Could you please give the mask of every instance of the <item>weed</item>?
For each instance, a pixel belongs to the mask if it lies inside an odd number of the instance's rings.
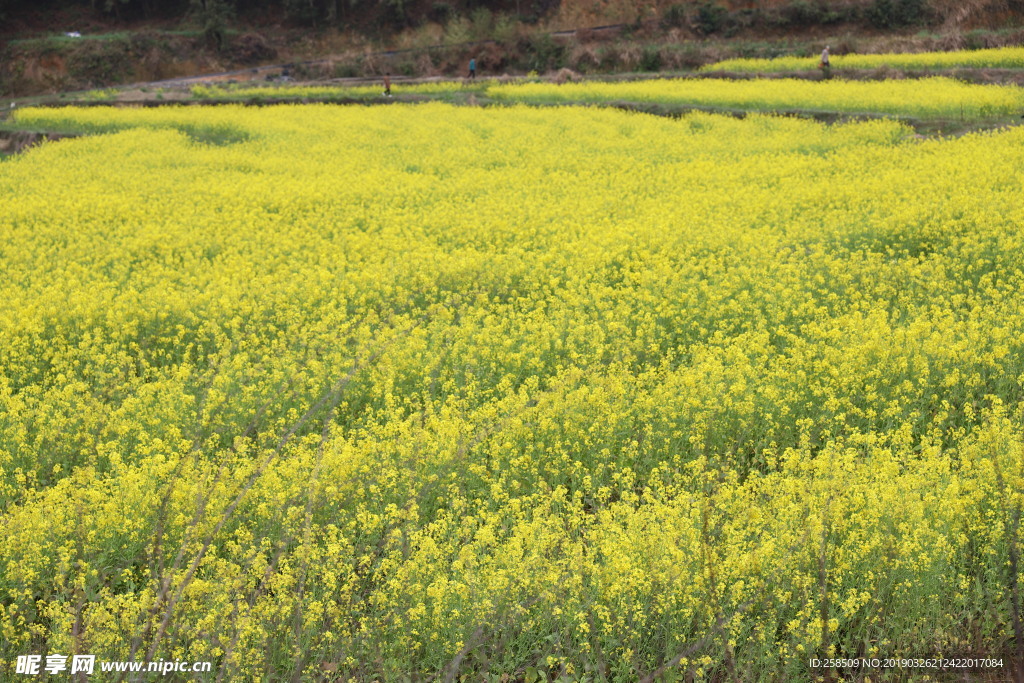
[[[701,34],[708,35],[717,33],[726,28],[729,16],[729,12],[726,8],[719,4],[711,2],[703,2],[698,8],[694,22],[695,27]]]
[[[681,28],[687,25],[687,14],[685,5],[679,3],[675,3],[668,6],[662,14],[662,25],[667,28]]]
[[[885,29],[899,28],[920,23],[925,17],[925,9],[924,0],[874,0],[874,4],[867,15],[874,26]]]
[[[662,68],[663,62],[661,52],[657,46],[648,46],[644,48],[640,60],[639,67],[642,71],[653,72],[658,71]]]
[[[525,53],[526,66],[531,71],[539,72],[555,70],[564,67],[567,56],[567,50],[564,44],[557,41],[548,34],[536,34],[524,40],[520,45],[521,51]]]

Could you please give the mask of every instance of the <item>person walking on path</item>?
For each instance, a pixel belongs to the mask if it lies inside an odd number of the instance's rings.
[[[828,79],[831,75],[830,58],[830,46],[826,45],[821,55],[819,67],[823,72],[824,78]]]
[[[384,93],[383,91],[384,96],[391,97],[391,87],[390,74],[389,72],[384,75]]]
[[[475,58],[471,58],[469,62],[469,67],[468,78],[475,80],[476,74],[476,65]]]

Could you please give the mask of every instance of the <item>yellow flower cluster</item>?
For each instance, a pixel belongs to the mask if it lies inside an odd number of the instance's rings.
[[[864,81],[781,79],[730,80],[693,78],[689,79],[665,79],[625,82],[602,82],[590,81],[558,85],[545,83],[501,84],[489,87],[486,94],[502,101],[538,104],[603,103],[625,102],[663,105],[675,107],[706,107],[770,112],[789,111],[834,112],[853,114],[884,114],[923,118],[951,118],[967,120],[980,120],[1017,115],[1024,109],[1024,88],[1007,85],[974,85],[947,78],[934,78],[905,81]]]
[[[1024,128],[931,141],[888,119],[832,126],[783,117],[691,115],[670,119],[597,108],[462,108],[430,105],[28,109],[14,116],[22,126],[103,133],[46,144],[0,164],[0,539],[0,667],[31,653],[92,653],[103,659],[209,659],[226,680],[400,680],[467,674],[636,680],[675,660],[675,674],[739,680],[809,680],[806,658],[814,653],[880,656],[997,651],[1011,640],[1024,500],[1024,297]]]
[[[244,84],[220,85],[195,85],[190,90],[191,94],[198,99],[287,99],[308,98],[322,100],[331,100],[364,99],[378,97],[382,94],[382,84],[347,86],[274,85],[252,86]],[[393,82],[392,86],[394,93],[429,95],[440,95],[460,92],[468,88],[479,90],[497,81],[486,80],[470,83],[453,80],[442,81],[409,83]]]
[[[1024,68],[1024,47],[1004,47],[984,49],[941,52],[833,55],[829,60],[834,68],[847,69],[870,69],[889,68],[915,70],[969,68],[1000,68],[1017,69]],[[819,55],[808,57],[784,56],[766,59],[740,58],[726,60],[702,67],[701,71],[733,71],[757,73],[787,72],[815,69],[819,64]]]

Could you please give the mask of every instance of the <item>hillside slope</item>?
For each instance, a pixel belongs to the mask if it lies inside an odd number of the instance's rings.
[[[847,0],[670,1],[628,2],[621,0],[389,0],[374,3],[355,0],[273,0],[237,7],[228,0],[109,0],[105,2],[0,0],[0,96],[9,97],[90,89],[247,68],[267,64],[291,64],[314,60],[327,63],[303,77],[320,78],[370,76],[388,71],[407,76],[455,75],[472,56],[487,73],[543,72],[564,67],[588,73],[693,69],[722,58],[812,54],[828,41],[838,53],[977,48],[1020,43],[1024,0]]]

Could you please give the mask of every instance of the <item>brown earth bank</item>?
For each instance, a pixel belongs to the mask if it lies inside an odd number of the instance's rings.
[[[19,153],[33,146],[41,143],[45,141],[57,140],[72,137],[77,137],[76,135],[51,132],[43,132],[43,133],[23,131],[0,131],[0,155],[9,155]]]
[[[17,13],[17,0],[0,0],[0,14],[6,5],[8,18],[0,32],[0,98],[93,89],[226,72],[242,80],[283,74],[300,79],[327,79],[392,74],[410,77],[461,75],[471,57],[485,74],[545,72],[566,68],[585,74],[690,70],[729,57],[770,57],[785,54],[815,54],[828,41],[835,54],[965,49],[1024,44],[1024,0],[851,0],[836,2],[821,0],[700,1],[548,0],[432,2],[404,0],[402,21],[382,20],[380,7],[398,2],[369,3],[339,0],[348,10],[347,20],[296,17],[268,3],[244,12],[233,6],[223,22],[212,27],[197,14],[140,20],[129,12],[134,0],[112,0],[106,4],[121,8],[123,17],[82,7],[51,1]],[[225,3],[229,0],[191,0],[192,4]],[[247,70],[278,64],[276,73],[267,69]]]

